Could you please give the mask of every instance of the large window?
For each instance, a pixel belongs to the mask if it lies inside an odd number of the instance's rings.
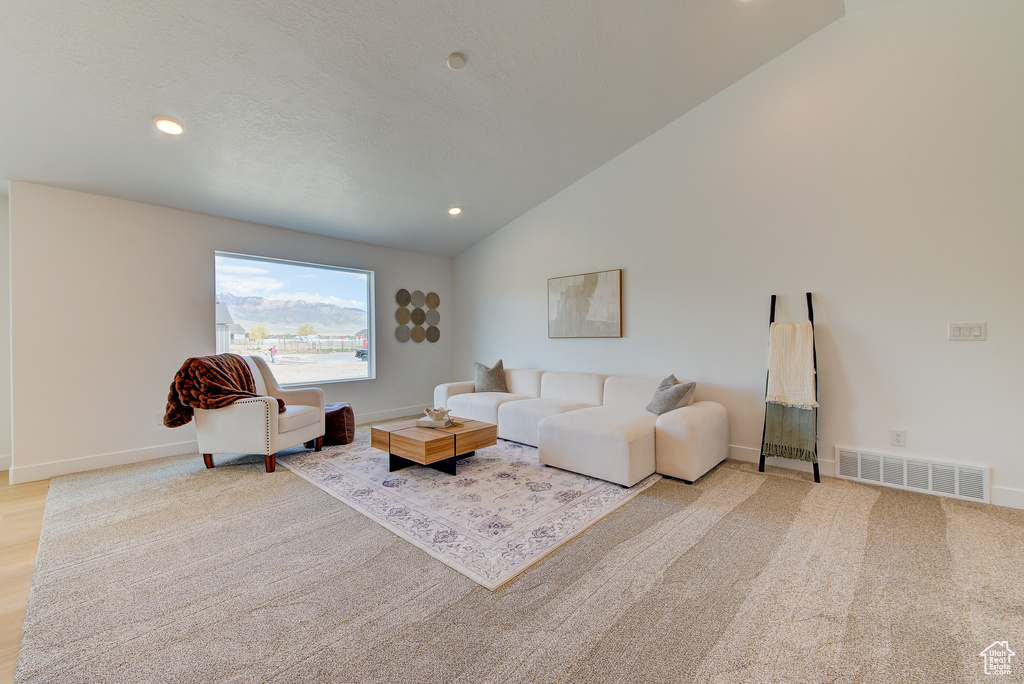
[[[373,272],[218,252],[215,256],[216,280],[216,319],[217,352],[264,356],[280,384],[303,384],[374,378],[372,331]]]

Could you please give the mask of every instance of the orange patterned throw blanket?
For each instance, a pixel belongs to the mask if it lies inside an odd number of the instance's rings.
[[[178,427],[191,422],[195,409],[211,409],[222,408],[240,399],[260,396],[255,393],[255,384],[248,364],[241,356],[234,354],[221,354],[210,356],[189,358],[177,372],[170,388],[163,422],[166,427]],[[285,411],[284,400],[278,399],[279,411]]]

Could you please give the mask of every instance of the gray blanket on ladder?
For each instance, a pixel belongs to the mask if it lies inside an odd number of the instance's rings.
[[[762,447],[762,455],[795,459],[817,463],[817,455],[815,451],[816,437],[816,408],[807,409],[787,406],[769,402],[766,406],[766,419],[764,443]]]

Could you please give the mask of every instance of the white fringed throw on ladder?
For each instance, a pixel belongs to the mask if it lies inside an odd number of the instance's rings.
[[[770,329],[768,386],[766,398],[767,402],[781,404],[785,406],[809,409],[817,407],[814,378],[813,335],[813,324],[809,321],[800,323],[786,324],[772,323]]]

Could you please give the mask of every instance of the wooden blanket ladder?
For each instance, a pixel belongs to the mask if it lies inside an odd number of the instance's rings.
[[[766,418],[763,430],[759,466],[759,471],[764,473],[765,467],[765,460],[764,449],[767,426],[767,411]],[[816,356],[816,346],[815,346],[812,332],[812,352],[813,358],[815,397],[817,397],[818,384]],[[812,292],[806,292],[806,300],[809,320],[814,331],[814,317],[812,299]],[[813,470],[814,482],[820,483],[819,465],[817,461],[818,451],[817,440],[815,440],[814,450],[815,456],[815,460],[813,463]],[[776,298],[776,294],[771,296],[770,318],[769,325],[775,322]],[[769,377],[766,373],[766,388],[765,393],[767,398]],[[815,433],[817,433],[816,427],[817,419],[817,412],[815,412]]]

